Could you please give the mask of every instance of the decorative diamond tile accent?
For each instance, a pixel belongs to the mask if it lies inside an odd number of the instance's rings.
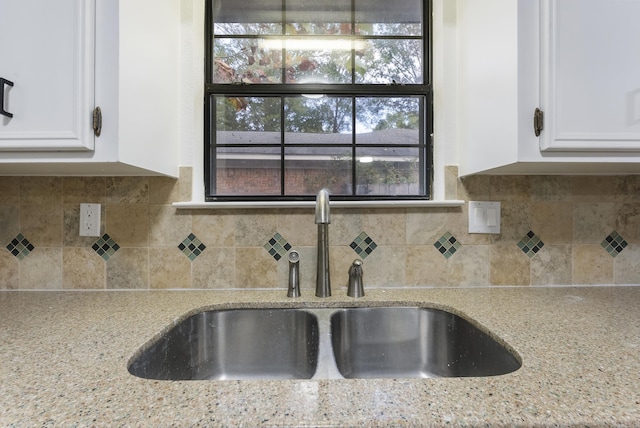
[[[277,261],[281,259],[292,247],[278,232],[264,245],[265,250]]]
[[[363,260],[369,255],[377,248],[377,244],[364,232],[361,232],[352,242],[350,246]]]
[[[518,242],[518,246],[523,252],[526,255],[530,258],[534,257],[540,250],[544,246],[544,242],[537,237],[534,232],[530,231],[522,238],[522,240]]]
[[[440,239],[434,243],[435,248],[448,260],[461,246],[461,244],[451,233],[447,232]]]
[[[105,233],[91,247],[103,260],[108,261],[110,257],[114,255],[116,251],[118,251],[120,247],[109,235]]]
[[[624,240],[622,236],[615,231],[606,237],[604,241],[602,241],[601,245],[607,252],[610,255],[614,258],[619,254],[627,247],[628,243]]]
[[[24,259],[35,247],[20,233],[5,247],[13,255],[20,260]]]
[[[178,245],[179,250],[191,261],[194,261],[206,248],[205,244],[200,241],[192,232]]]

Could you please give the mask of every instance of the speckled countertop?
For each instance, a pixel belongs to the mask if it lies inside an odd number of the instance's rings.
[[[130,376],[126,364],[139,347],[170,324],[195,308],[263,304],[267,306],[340,305],[354,301],[342,296],[320,299],[313,297],[287,299],[282,291],[194,291],[0,292],[0,426],[46,426],[392,426],[640,426],[640,287],[556,287],[550,288],[406,289],[369,290],[359,304],[388,301],[446,306],[471,317],[510,344],[523,358],[523,366],[516,372],[498,377],[433,379],[226,381],[153,381]]]

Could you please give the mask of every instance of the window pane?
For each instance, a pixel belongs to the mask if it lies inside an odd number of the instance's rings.
[[[335,39],[317,39],[300,39],[286,40],[284,44],[287,52],[286,65],[285,83],[351,83],[351,55],[350,51],[351,41]],[[318,49],[309,49],[317,46]]]
[[[287,147],[285,151],[285,195],[315,195],[319,190],[326,188],[334,195],[348,195],[352,194],[351,149],[344,147]]]
[[[379,97],[358,97],[356,101],[356,131],[356,143],[367,144],[418,144],[420,143],[421,107],[422,97],[395,97],[391,98]]]
[[[355,0],[355,10],[356,34],[379,35],[407,35],[420,36],[422,32],[423,0],[394,0],[392,4],[387,0]]]
[[[208,0],[212,1],[212,5],[214,28],[216,34],[281,34],[282,10],[282,0]],[[259,27],[255,24],[268,24],[263,27]],[[241,24],[248,24],[244,28]],[[223,24],[234,24],[229,26]]]
[[[357,149],[356,156],[356,195],[382,195],[386,196],[405,195],[420,195],[423,191],[420,184],[419,163],[420,148],[384,147],[377,148],[366,147]]]
[[[422,70],[423,44],[421,40],[407,39],[378,39],[367,41],[367,48],[361,51],[356,52],[356,84],[388,84],[394,82],[400,84],[422,84],[424,79]]]
[[[244,195],[281,195],[281,170],[279,148],[275,147],[251,147],[241,148],[223,147],[217,149],[216,172],[216,193],[221,196]]]
[[[296,144],[351,144],[352,118],[352,102],[350,97],[331,97],[311,98],[302,96],[285,98],[285,142]]]
[[[236,82],[251,83],[281,83],[282,77],[282,51],[278,49],[270,49],[264,39],[250,38],[215,38],[213,48],[214,52],[213,79],[214,83],[232,83]]]
[[[281,114],[281,97],[247,97],[215,96],[215,125],[217,132],[216,139],[218,144],[244,144],[248,143],[259,144],[280,144]],[[242,136],[242,140],[228,140],[235,134],[229,133],[221,133],[221,131],[247,131],[249,134],[235,133],[237,139]],[[258,131],[274,131],[278,137],[274,139],[273,135]]]
[[[286,0],[286,34],[296,35],[303,34],[351,34],[351,0],[334,0],[330,1],[322,0]]]

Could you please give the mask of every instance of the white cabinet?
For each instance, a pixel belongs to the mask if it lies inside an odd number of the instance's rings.
[[[541,136],[540,146],[543,151],[640,151],[640,27],[637,22],[640,15],[640,0],[544,0],[542,4],[541,85],[541,105],[546,117],[545,129]]]
[[[640,31],[633,21],[640,13],[640,0],[458,0],[458,82],[459,98],[458,109],[460,174],[465,175],[477,173],[502,174],[587,174],[640,173]],[[544,113],[543,129],[539,137],[534,134],[534,111],[539,107]]]
[[[0,150],[91,150],[95,147],[91,116],[94,104],[94,35],[95,1],[79,0],[0,0],[0,72],[2,100],[4,114],[0,115]]]
[[[82,111],[70,115],[66,122],[81,123],[93,132],[92,114],[94,107],[100,107],[102,114],[102,128],[99,136],[91,137],[92,145],[85,146],[83,150],[73,150],[59,145],[51,132],[42,134],[42,144],[38,147],[9,147],[0,153],[0,175],[151,175],[158,174],[177,176],[179,161],[179,88],[180,0],[30,0],[24,3],[37,3],[41,6],[30,9],[27,21],[35,14],[48,22],[59,15],[70,16],[60,24],[66,29],[70,20],[76,22],[80,13],[91,15],[91,28],[86,30],[92,49],[95,45],[95,53],[87,72],[92,104]],[[19,106],[14,96],[20,82],[15,78],[14,86],[5,90],[5,107],[14,114],[13,118],[0,119],[10,123],[18,117]],[[32,61],[33,74],[37,80],[48,80],[52,68],[36,62],[37,56],[28,56]],[[49,47],[51,62],[62,62],[61,45],[57,42]],[[65,93],[56,101],[65,104],[72,102],[71,97]],[[48,37],[47,31],[40,31],[37,37],[42,41]],[[73,7],[60,10],[57,6],[73,2]],[[23,4],[13,0],[0,0],[0,4],[9,3]],[[91,11],[82,9],[88,4],[95,4]],[[57,106],[51,106],[46,114],[52,114]],[[30,132],[37,128],[32,124],[25,128]],[[67,72],[63,70],[57,78],[66,77]],[[72,75],[76,78],[78,74],[73,70]],[[53,123],[63,122],[54,118]],[[0,14],[4,20],[4,8]]]

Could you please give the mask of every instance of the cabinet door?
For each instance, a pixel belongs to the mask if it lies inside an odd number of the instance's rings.
[[[640,26],[637,21],[640,16],[640,0],[543,0],[541,4],[542,39],[541,50],[542,67],[541,71],[542,109],[545,114],[545,128],[541,136],[540,144],[543,151],[600,151],[605,152],[640,151]]]
[[[95,0],[0,0],[0,78],[7,80],[3,84],[3,109],[10,114],[0,115],[0,150],[42,150],[47,151],[70,150],[94,150],[94,139],[92,125],[92,112],[94,104],[94,38]]]

